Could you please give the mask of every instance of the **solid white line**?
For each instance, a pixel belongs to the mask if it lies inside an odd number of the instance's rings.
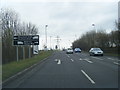
[[[115,62],[113,63],[119,65],[120,65],[119,63]]]
[[[80,71],[89,79],[92,84],[96,84],[95,83],[86,73],[82,70]]]
[[[72,62],[75,60],[71,59]]]

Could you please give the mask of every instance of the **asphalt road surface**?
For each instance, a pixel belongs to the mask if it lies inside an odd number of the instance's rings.
[[[89,54],[87,53],[81,53],[67,54],[63,51],[58,51],[60,52],[56,52],[46,60],[38,65],[34,68],[29,71],[22,76],[12,81],[7,85],[2,88],[118,88],[118,71],[119,61],[120,61],[117,57],[103,56],[89,56]]]

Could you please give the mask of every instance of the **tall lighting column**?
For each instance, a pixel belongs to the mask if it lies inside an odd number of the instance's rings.
[[[45,25],[45,36],[46,42],[45,45],[46,43],[45,47],[47,50],[47,29],[48,25]]]

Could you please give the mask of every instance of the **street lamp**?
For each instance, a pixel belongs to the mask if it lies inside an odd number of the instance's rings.
[[[50,51],[52,49],[51,46],[51,37],[53,36],[50,36]]]
[[[97,29],[95,28],[95,24],[92,24],[92,26],[93,26],[96,33],[97,33]]]
[[[45,25],[45,33],[46,43],[45,47],[47,50],[47,29],[48,25]]]

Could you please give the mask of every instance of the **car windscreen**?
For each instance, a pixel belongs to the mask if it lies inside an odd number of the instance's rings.
[[[101,51],[101,49],[99,48],[95,48],[92,50],[97,51]]]

